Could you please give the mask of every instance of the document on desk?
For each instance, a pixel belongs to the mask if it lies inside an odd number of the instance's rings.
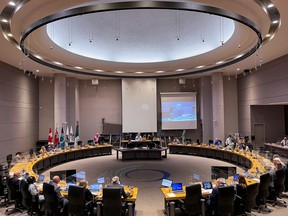
[[[167,196],[170,197],[175,197],[177,196],[173,193],[168,193]]]
[[[213,189],[203,189],[202,187],[201,192],[203,193],[207,193],[211,194]]]

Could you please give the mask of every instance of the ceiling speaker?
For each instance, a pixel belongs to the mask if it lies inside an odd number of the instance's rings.
[[[99,80],[97,79],[92,79],[92,85],[98,85],[99,84]]]
[[[179,84],[186,84],[186,79],[184,78],[179,78]]]

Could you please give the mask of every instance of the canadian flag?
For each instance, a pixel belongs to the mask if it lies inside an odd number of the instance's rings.
[[[52,130],[50,127],[48,137],[48,144],[53,144],[53,139]]]

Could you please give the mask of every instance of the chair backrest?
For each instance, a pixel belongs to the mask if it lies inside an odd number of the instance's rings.
[[[269,195],[269,186],[271,182],[271,175],[269,173],[265,173],[260,176],[260,182],[258,194],[258,198],[262,199],[266,199]]]
[[[84,215],[85,211],[85,205],[84,192],[85,188],[79,186],[75,186],[71,185],[68,190],[68,201],[69,199],[68,208],[69,214],[74,215]]]
[[[200,214],[201,214],[201,197],[202,199],[201,185],[199,184],[194,184],[196,185],[191,185],[186,187],[186,195],[184,203],[185,207],[185,213],[193,215]]]
[[[32,204],[32,195],[29,193],[28,188],[28,184],[25,180],[21,180],[20,185],[20,191],[22,195],[22,202],[23,206],[29,208]]]
[[[281,170],[277,170],[275,173],[274,187],[277,194],[280,194],[285,191],[285,170],[283,169],[279,169]]]
[[[44,210],[49,212],[53,212],[58,210],[59,208],[58,202],[57,195],[55,191],[54,186],[44,182],[43,185],[43,194],[45,199],[44,206]]]
[[[121,216],[122,210],[122,205],[121,192],[121,188],[116,188],[111,187],[107,188],[103,188],[103,215],[106,216]]]
[[[258,193],[259,189],[259,183],[253,183],[255,184],[251,184],[247,186],[247,195],[245,199],[244,200],[244,206],[246,211],[250,212],[252,208],[256,206],[256,197]]]
[[[15,200],[16,200],[16,192],[15,188],[12,184],[12,178],[10,178],[9,174],[6,179],[6,183],[8,195],[8,200],[12,201]]]
[[[228,215],[232,214],[234,210],[234,206],[235,190],[234,186],[227,186],[223,187],[219,187],[218,190],[218,197],[216,211],[217,215]]]

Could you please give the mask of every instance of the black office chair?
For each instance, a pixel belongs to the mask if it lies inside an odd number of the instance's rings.
[[[285,184],[284,186],[285,178],[285,171],[284,169],[280,169],[275,172],[274,186],[273,191],[272,193],[276,193],[272,195],[273,199],[273,204],[272,202],[273,208],[276,205],[284,205],[282,206],[287,207],[286,202],[283,200],[281,200],[281,196],[285,189]]]
[[[28,215],[33,215],[35,213],[40,213],[40,210],[38,206],[38,200],[33,201],[32,198],[32,196],[28,190],[28,183],[24,180],[22,180],[20,184],[20,191],[22,195],[22,204],[27,210]]]
[[[247,195],[244,201],[244,204],[245,212],[251,213],[252,207],[253,209],[256,205],[256,198],[258,194],[259,190],[259,185],[261,184],[257,183],[253,183],[255,184],[251,184],[247,186]]]
[[[258,211],[259,214],[260,212],[260,208],[263,207],[269,212],[271,212],[271,210],[267,208],[266,200],[269,195],[269,186],[271,182],[271,175],[269,173],[265,173],[260,176],[260,181],[258,193],[256,198],[256,202]]]
[[[124,215],[125,209],[126,211],[125,206],[122,202],[121,193],[121,188],[114,188],[110,187],[112,188],[103,188],[103,199],[102,203],[103,207],[103,216],[119,216]]]
[[[218,190],[218,198],[216,206],[216,215],[231,215],[234,211],[234,206],[235,190],[234,186],[226,186],[224,187],[219,187]]]
[[[20,196],[21,198],[20,190],[18,192],[12,184],[11,181],[11,179],[8,175],[6,178],[6,185],[8,193],[8,202],[14,202],[14,206],[15,207],[11,208],[10,207],[6,209],[6,214],[8,215],[12,214],[16,212],[18,212],[22,213],[24,211],[21,208],[21,201]],[[19,189],[20,189],[20,185],[19,184]]]
[[[6,159],[8,170],[10,169],[12,161],[13,161],[13,155],[12,154],[8,154],[6,157]]]
[[[43,194],[45,199],[44,206],[45,215],[53,215],[57,216],[60,215],[62,206],[59,206],[57,195],[54,189],[54,186],[44,182],[43,185]]]
[[[1,172],[0,175],[0,202],[1,200],[0,206],[4,206],[8,207],[8,196],[6,186],[6,176],[4,176]]]
[[[68,193],[68,201],[69,199],[68,207],[68,211],[69,215],[78,215],[80,216],[85,215],[89,215],[89,214],[91,211],[90,206],[91,208],[90,202],[86,203],[84,197],[84,192],[85,188],[77,186],[69,186]]]
[[[202,215],[205,213],[204,208],[204,203],[205,201],[202,196],[201,188],[201,184],[194,184],[196,185],[191,185],[186,187],[186,196],[184,201],[182,200],[180,200],[180,206],[181,212],[186,214],[187,215]]]

